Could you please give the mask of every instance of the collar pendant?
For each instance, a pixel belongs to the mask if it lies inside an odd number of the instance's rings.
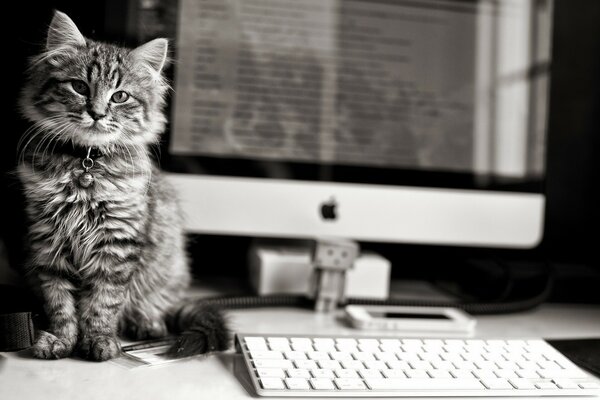
[[[94,160],[90,156],[92,147],[89,147],[86,158],[83,159],[81,164],[84,170],[84,172],[80,175],[78,180],[79,184],[82,188],[87,188],[93,184],[95,178],[89,170],[94,166]]]

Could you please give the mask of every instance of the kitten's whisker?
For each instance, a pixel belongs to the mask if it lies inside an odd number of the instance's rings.
[[[66,135],[66,132],[70,130],[74,125],[72,122],[67,122],[63,125],[62,129],[56,131],[55,134],[55,138],[52,150],[52,153],[54,153],[56,148],[56,146],[59,142],[63,142],[63,137],[67,136]],[[47,148],[47,150],[49,146],[48,144]]]
[[[43,148],[43,150],[41,154],[41,158],[43,161],[46,155],[46,152],[49,146],[52,142],[57,136],[57,132],[59,128],[63,126],[64,125],[58,125],[60,126],[47,132],[46,133],[34,151],[33,158],[34,166],[35,164],[35,158],[39,148]]]
[[[40,143],[43,141],[47,134],[47,132],[44,128],[40,126],[31,137],[28,142],[27,142],[23,148],[22,155],[22,161],[25,162],[25,154],[27,149],[32,142],[33,140],[37,140],[37,137],[41,135],[42,137],[41,141],[37,143],[36,148],[34,149],[37,149]],[[34,150],[32,159],[31,160],[34,165],[35,163],[35,154],[36,150],[35,150]],[[35,164],[34,167],[34,172],[35,170]]]
[[[50,143],[50,142],[55,135],[55,130],[48,130],[50,131],[45,131],[42,137],[42,138],[36,146],[33,153],[32,158],[32,166],[34,173],[35,171],[36,158],[37,156],[39,151],[46,143]],[[45,153],[43,151],[42,156],[42,161]]]
[[[25,152],[31,141],[35,139],[35,137],[42,133],[52,121],[60,118],[58,117],[49,117],[36,122],[24,132],[19,141],[17,145],[18,159],[20,163],[24,161]],[[29,138],[23,147],[23,143],[29,135]]]

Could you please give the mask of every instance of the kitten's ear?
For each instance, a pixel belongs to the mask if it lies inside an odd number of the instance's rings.
[[[167,62],[168,46],[168,40],[163,38],[157,38],[138,47],[131,52],[132,56],[138,61],[150,66],[155,73],[160,73]]]
[[[69,47],[86,46],[86,41],[84,37],[80,32],[73,21],[64,13],[59,11],[56,11],[50,25],[47,37],[46,46],[46,50],[49,51],[65,46]]]

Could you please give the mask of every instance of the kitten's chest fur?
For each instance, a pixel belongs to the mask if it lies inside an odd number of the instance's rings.
[[[80,175],[85,172],[80,159],[68,156],[56,155],[47,159],[43,166],[24,163],[18,171],[24,184],[27,201],[27,210],[30,220],[30,237],[32,246],[38,246],[34,263],[49,265],[55,264],[59,254],[68,254],[66,265],[58,265],[57,268],[68,269],[70,273],[80,274],[94,264],[94,257],[104,242],[117,238],[139,238],[143,233],[147,218],[149,205],[147,193],[147,187],[152,171],[148,164],[143,160],[136,165],[115,157],[102,157],[95,160],[94,165],[89,171],[95,179],[87,189],[79,184]]]

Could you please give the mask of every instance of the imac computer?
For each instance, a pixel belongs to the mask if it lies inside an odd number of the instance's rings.
[[[173,80],[165,167],[180,196],[186,217],[186,229],[192,233],[277,238],[343,237],[359,241],[497,248],[524,249],[537,247],[543,233],[546,129],[553,1],[523,0],[184,0],[175,2],[137,1],[137,33],[142,41],[161,34],[173,34]]]

